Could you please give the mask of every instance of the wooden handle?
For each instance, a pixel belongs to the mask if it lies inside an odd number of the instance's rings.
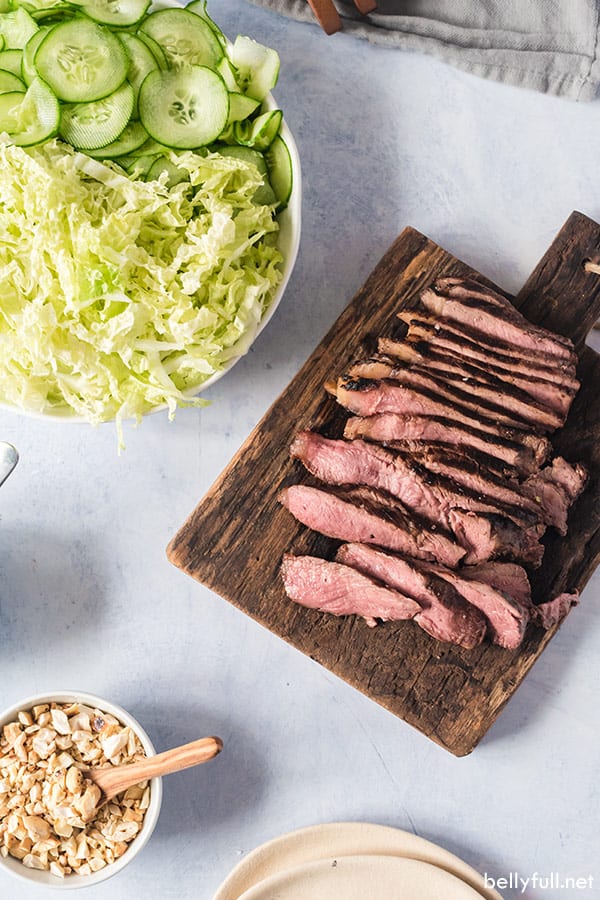
[[[361,14],[365,15],[374,11],[377,7],[377,2],[374,0],[354,0],[354,3],[357,9]]]
[[[341,29],[341,20],[332,0],[308,0],[315,16],[321,26],[327,34],[333,34]]]
[[[594,263],[600,259],[600,225],[581,213],[573,212],[549,248],[536,267],[516,299],[516,303],[527,318],[552,330],[571,338],[579,351],[582,347],[589,333],[600,316],[600,276],[595,269]]]
[[[206,737],[155,755],[137,763],[110,768],[94,769],[90,770],[90,776],[100,788],[107,799],[142,781],[179,771],[205,762],[213,758],[222,750],[223,744],[219,737]]]

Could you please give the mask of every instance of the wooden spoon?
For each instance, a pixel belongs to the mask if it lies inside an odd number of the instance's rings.
[[[94,768],[87,770],[85,774],[102,790],[102,798],[98,804],[98,808],[128,788],[142,781],[179,771],[205,762],[213,758],[222,750],[223,742],[219,737],[206,737],[169,750],[135,763],[109,767]]]

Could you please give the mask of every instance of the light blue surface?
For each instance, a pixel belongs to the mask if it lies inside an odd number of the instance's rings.
[[[208,765],[166,779],[162,814],[152,841],[133,864],[113,880],[84,894],[96,900],[206,900],[245,853],[267,839],[300,826],[335,820],[363,820],[398,826],[438,842],[490,876],[558,872],[563,876],[596,876],[592,891],[505,891],[508,900],[567,900],[600,896],[598,825],[600,577],[596,574],[574,611],[473,755],[457,760],[169,565],[164,554],[168,541],[361,284],[400,230],[410,223],[510,291],[519,288],[573,208],[599,219],[600,104],[579,105],[476,79],[426,57],[374,48],[341,34],[328,38],[316,28],[284,20],[240,0],[213,0],[212,12],[229,36],[244,32],[278,49],[284,62],[276,95],[295,134],[303,163],[304,211],[300,257],[281,306],[249,355],[209,391],[212,407],[179,412],[174,424],[157,415],[126,431],[127,451],[118,457],[115,429],[38,422],[2,411],[0,437],[19,448],[20,464],[0,492],[0,705],[4,707],[35,691],[76,687],[114,699],[142,722],[158,749],[214,732],[226,741],[222,756]],[[27,888],[0,873],[0,898],[38,900],[47,892]]]

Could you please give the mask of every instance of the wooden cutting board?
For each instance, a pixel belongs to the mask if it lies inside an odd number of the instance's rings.
[[[457,756],[471,752],[555,633],[530,625],[521,648],[510,652],[486,643],[472,651],[435,641],[412,622],[388,623],[372,629],[356,616],[339,618],[298,606],[286,598],[278,568],[284,551],[332,557],[338,543],[300,526],[276,499],[283,485],[304,480],[303,468],[289,459],[288,448],[296,430],[313,427],[335,437],[341,435],[346,413],[323,391],[323,383],[373,347],[373,335],[392,333],[398,309],[415,307],[420,290],[442,275],[482,276],[418,232],[409,227],[403,231],[292,382],[279,397],[167,547],[171,562]],[[586,271],[585,260],[600,259],[600,226],[579,213],[573,213],[514,301],[528,319],[572,338],[579,354],[582,385],[565,427],[553,437],[556,449],[568,459],[584,461],[591,473],[589,487],[572,509],[566,539],[548,532],[543,565],[531,581],[537,603],[565,591],[582,590],[600,559],[600,357],[583,342],[600,313],[600,276]]]

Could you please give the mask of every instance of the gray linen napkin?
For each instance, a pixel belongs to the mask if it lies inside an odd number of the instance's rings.
[[[600,5],[598,0],[379,0],[377,11],[364,18],[356,12],[353,2],[336,2],[343,19],[344,32],[390,48],[402,48],[426,52],[476,75],[576,100],[590,100],[596,96],[600,82]],[[251,2],[302,21],[316,22],[307,0],[251,0]]]

